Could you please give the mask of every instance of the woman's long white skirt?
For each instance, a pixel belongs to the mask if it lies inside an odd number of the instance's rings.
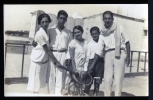
[[[35,63],[31,61],[29,73],[29,77],[28,82],[27,90],[37,92],[39,92],[39,89],[45,87],[46,83],[47,71],[48,66],[48,62],[44,64],[39,64],[41,63],[37,64],[39,63]]]

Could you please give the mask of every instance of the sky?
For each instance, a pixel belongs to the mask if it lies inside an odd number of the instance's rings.
[[[30,28],[31,19],[32,17],[30,13],[39,10],[43,10],[44,12],[53,14],[57,15],[57,14],[59,10],[63,10],[67,11],[68,15],[74,18],[82,18],[90,16],[97,14],[103,13],[104,11],[109,10],[115,13],[123,15],[140,19],[148,19],[148,5],[146,4],[109,4],[110,5],[102,4],[66,4],[68,5],[64,4],[46,4],[26,5],[21,4],[16,5],[10,4],[12,5],[6,5],[2,6],[4,7],[4,31],[7,30],[29,30]]]

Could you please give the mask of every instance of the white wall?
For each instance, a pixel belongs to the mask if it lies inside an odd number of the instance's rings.
[[[144,24],[143,22],[133,21],[135,20],[130,20],[125,18],[114,16],[114,22],[119,24],[123,26],[124,27],[129,38],[130,38],[131,50],[135,50],[138,51],[142,50],[143,47],[144,49],[144,45],[146,45],[148,43],[146,38],[144,41],[143,37],[144,33],[143,29],[144,31]],[[71,17],[68,17],[67,23],[64,25],[71,31],[72,31],[74,26],[76,25],[80,25],[83,26],[84,31],[83,38],[84,38],[89,42],[91,39],[90,32],[90,28],[94,26],[98,26],[101,30],[103,24],[102,17],[102,15],[96,15],[98,16],[94,16],[89,18],[83,19],[85,20],[77,18],[75,19]],[[33,17],[35,17],[35,18],[33,18],[31,23],[30,33],[29,37],[33,38],[31,37],[35,36],[33,34],[35,33],[34,28],[37,26],[36,23],[35,24],[36,16],[34,13]],[[56,15],[52,14],[49,14],[51,18],[53,21],[50,25],[50,27],[54,26],[57,22]],[[134,59],[137,59],[137,54],[134,54]],[[118,13],[122,13],[123,10],[118,10]],[[35,25],[36,25],[36,26],[33,26]]]

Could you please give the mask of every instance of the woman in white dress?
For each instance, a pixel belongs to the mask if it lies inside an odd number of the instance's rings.
[[[70,51],[70,55],[72,62],[71,60],[72,64],[72,67],[74,72],[82,73],[80,72],[85,71],[84,65],[86,61],[86,54],[87,46],[87,42],[86,40],[82,38],[83,33],[83,29],[82,27],[78,25],[79,26],[75,26],[73,29],[73,31],[74,39],[70,42],[69,47]]]
[[[72,71],[75,73],[79,73],[79,76],[81,76],[83,71],[87,71],[87,68],[84,67],[84,65],[86,61],[86,56],[87,46],[87,42],[86,40],[82,38],[83,33],[83,29],[82,27],[78,25],[79,26],[75,26],[73,29],[73,31],[74,39],[70,42],[69,47],[71,62],[72,67]],[[75,88],[76,87],[72,85],[73,83],[71,84],[71,88],[73,92]]]
[[[35,41],[37,42],[37,46],[32,49],[32,52],[30,56],[31,62],[29,72],[29,78],[28,83],[27,90],[32,91],[35,93],[39,93],[39,89],[43,87],[45,87],[47,79],[47,74],[48,64],[48,60],[50,56],[54,64],[58,67],[62,67],[62,66],[57,60],[54,56],[52,52],[50,51],[48,47],[49,47],[49,37],[47,31],[49,24],[51,21],[50,17],[49,16],[49,15],[44,13],[44,14],[39,15],[38,20],[38,24],[40,25],[40,29],[39,30],[36,34],[34,40]]]

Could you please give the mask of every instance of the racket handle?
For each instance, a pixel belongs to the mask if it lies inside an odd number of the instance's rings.
[[[73,71],[72,72],[75,76],[79,76],[79,73],[77,73]]]
[[[59,68],[66,70],[67,71],[69,71],[68,68],[67,68],[63,66]]]

